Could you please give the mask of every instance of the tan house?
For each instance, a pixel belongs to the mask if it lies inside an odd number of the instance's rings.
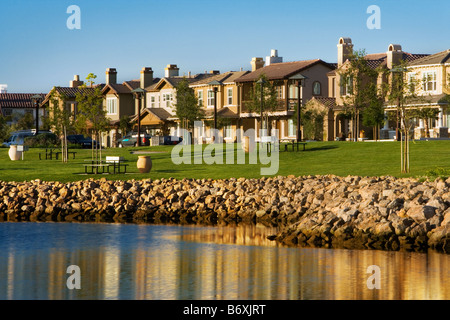
[[[131,121],[134,116],[138,114],[138,101],[132,91],[138,88],[144,89],[159,81],[159,78],[153,78],[153,70],[149,67],[145,67],[140,71],[140,80],[134,80],[126,81],[121,84],[117,83],[117,70],[114,68],[108,68],[106,71],[106,83],[102,91],[104,98],[104,108],[106,111],[106,115],[110,120],[111,129],[108,133],[104,133],[103,141],[106,147],[116,146],[116,142],[123,134],[119,128],[119,122],[122,117],[128,117]],[[141,108],[145,109],[145,95],[144,97],[144,101],[142,101]]]
[[[352,84],[348,80],[344,81],[343,73],[348,69],[353,52],[353,44],[350,38],[341,37],[338,42],[337,47],[337,67],[335,70],[328,72],[328,97],[325,99],[315,98],[311,100],[307,107],[311,109],[318,110],[324,114],[324,140],[332,141],[338,139],[354,139],[359,137],[359,131],[355,135],[352,131],[353,126],[352,119],[346,115],[346,109],[344,101],[351,95]],[[403,51],[401,46],[397,44],[390,44],[387,51],[383,53],[367,54],[365,58],[369,67],[380,72],[377,80],[377,84],[381,89],[381,85],[389,81],[389,71],[403,60],[411,64],[419,60],[428,56],[427,54],[413,54]],[[392,139],[396,133],[395,128],[396,124],[386,120],[385,126],[378,135],[386,139]],[[371,128],[362,127],[361,120],[357,127],[371,134]]]
[[[335,69],[335,65],[326,62],[320,59],[286,62],[282,62],[282,58],[278,56],[276,51],[272,50],[271,56],[266,58],[266,67],[263,58],[253,58],[251,62],[252,68],[251,72],[235,80],[239,88],[240,106],[239,114],[240,118],[240,125],[243,132],[249,129],[256,129],[256,140],[259,141],[261,124],[259,112],[250,110],[248,107],[250,93],[254,88],[256,81],[263,75],[275,86],[278,97],[278,104],[275,111],[269,113],[268,129],[278,129],[278,139],[292,138],[296,138],[297,133],[293,118],[295,105],[298,103],[299,95],[301,99],[301,104],[304,105],[311,99],[315,97],[326,97],[328,94],[329,86],[327,73]],[[297,83],[298,76],[306,77],[305,85],[299,89]],[[275,131],[269,132],[269,134],[274,136]]]
[[[60,109],[64,108],[71,113],[73,117],[76,117],[78,111],[77,108],[76,96],[80,91],[80,87],[85,83],[79,80],[79,76],[75,75],[73,80],[70,81],[69,87],[63,87],[57,86],[53,87],[50,91],[45,97],[41,104],[42,109],[46,109],[45,114],[48,114],[49,110],[50,104],[53,103],[52,98],[56,101]],[[86,87],[82,89],[86,91],[93,91],[97,88],[103,89],[104,84],[97,84],[91,87]]]
[[[220,74],[218,74],[195,81],[190,84],[190,88],[194,90],[199,103],[203,107],[205,114],[205,118],[202,122],[202,126],[197,127],[193,135],[194,143],[211,143],[214,135],[211,130],[214,128],[214,118],[216,118],[220,138],[224,142],[232,142],[237,141],[236,132],[240,125],[239,110],[240,97],[239,96],[240,91],[235,81],[239,78],[249,73],[249,71],[230,71]],[[217,112],[215,115],[215,109]]]
[[[178,67],[174,64],[169,64],[165,69],[165,76],[155,83],[149,86],[145,87],[146,93],[145,112],[141,114],[141,126],[143,126],[153,135],[162,135],[181,136],[179,119],[176,116],[176,89],[179,83],[185,78],[190,83],[209,78],[219,73],[218,71],[214,71],[191,75],[191,74],[180,76]]]
[[[439,111],[437,118],[433,119],[415,119],[414,138],[418,139],[427,137],[434,138],[448,138],[450,125],[450,112],[448,96],[450,92],[450,49],[418,59],[409,63],[407,69],[404,80],[413,83],[412,79],[418,79],[420,84],[414,88],[416,93],[420,98],[416,103],[411,103],[407,108],[433,108]],[[388,105],[386,110],[395,109],[397,106]],[[425,133],[425,128],[428,128],[429,132]],[[425,126],[424,120],[428,122]]]

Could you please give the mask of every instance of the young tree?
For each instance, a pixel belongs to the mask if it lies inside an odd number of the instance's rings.
[[[2,141],[6,140],[9,136],[11,132],[11,128],[8,124],[7,122],[11,120],[11,117],[9,116],[4,116],[0,114],[0,141]]]
[[[47,124],[53,129],[55,134],[59,137],[61,142],[62,159],[63,163],[68,161],[67,152],[67,131],[72,129],[73,125],[73,116],[70,110],[66,109],[66,102],[68,99],[68,97],[62,93],[58,94],[54,87],[51,92],[49,102],[49,114],[46,120]],[[61,106],[60,101],[63,101]]]
[[[344,66],[341,72],[341,94],[343,98],[345,107],[352,115],[352,137],[357,142],[357,133],[359,130],[360,116],[365,120],[365,124],[376,127],[383,123],[384,119],[384,114],[382,106],[383,100],[383,91],[379,90],[377,82],[380,70],[372,68],[365,57],[366,55],[365,50],[362,50],[354,52],[349,60],[349,64]]]
[[[263,128],[263,123],[260,124],[260,129],[267,129],[268,133],[270,130],[269,125],[269,113],[275,111],[278,105],[277,91],[273,82],[268,81],[266,74],[261,74],[249,94],[249,101],[246,106],[251,112],[261,113],[261,107],[262,109],[262,117],[267,127]]]
[[[401,154],[400,161],[402,173],[410,173],[410,149],[409,147],[410,133],[414,125],[413,119],[416,117],[417,113],[416,109],[409,107],[413,102],[418,103],[426,98],[418,95],[419,83],[417,79],[411,78],[407,81],[405,81],[405,76],[408,70],[406,61],[402,61],[390,71],[390,80],[387,98],[390,103],[397,106],[396,111],[397,122],[399,125],[400,141],[401,149],[400,147]]]
[[[176,110],[176,115],[181,122],[181,127],[188,130],[194,127],[194,121],[201,120],[204,116],[204,112],[201,106],[199,105],[198,100],[193,89],[189,87],[189,83],[186,78],[183,78],[177,86],[176,91],[176,102],[175,106]],[[183,137],[183,141],[187,142],[186,137]]]
[[[98,142],[92,145],[92,158],[98,161],[101,156],[101,133],[110,130],[110,122],[106,115],[106,111],[103,107],[103,97],[100,86],[92,87],[93,83],[92,81],[89,88],[85,85],[79,87],[79,90],[76,95],[76,99],[78,111],[76,119],[77,128],[90,127],[93,136],[92,139]],[[90,73],[87,79],[94,79]]]

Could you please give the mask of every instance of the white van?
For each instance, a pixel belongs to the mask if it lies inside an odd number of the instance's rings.
[[[8,140],[7,140],[2,144],[9,147],[11,145],[23,145],[24,143],[25,138],[31,136],[35,135],[36,131],[35,129],[30,129],[32,130],[25,130],[13,132]],[[39,133],[48,133],[51,131],[39,131]]]

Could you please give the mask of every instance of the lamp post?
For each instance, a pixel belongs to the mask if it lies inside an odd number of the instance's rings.
[[[42,97],[38,94],[31,96],[32,103],[34,104],[36,111],[36,136],[39,132],[39,107],[41,100],[42,102]]]
[[[301,123],[301,112],[303,97],[303,87],[305,87],[305,83],[307,78],[301,74],[298,74],[291,77],[290,76],[290,80],[292,80],[296,82],[298,90],[297,105],[297,130],[296,137],[298,143],[302,140]]]
[[[137,145],[138,147],[141,145],[140,132],[141,131],[140,124],[141,106],[141,102],[142,98],[146,91],[145,90],[141,88],[138,88],[131,91],[134,93],[134,99],[138,99],[138,130]]]
[[[264,84],[267,82],[262,78],[260,78],[256,83],[260,85],[260,114],[261,132],[261,137],[262,137],[264,133],[263,123],[263,119],[264,101]]]
[[[213,90],[214,96],[214,143],[217,143],[217,140],[215,135],[217,130],[217,98],[218,86],[222,85],[222,82],[215,80],[208,83],[209,85],[214,86],[212,90]]]

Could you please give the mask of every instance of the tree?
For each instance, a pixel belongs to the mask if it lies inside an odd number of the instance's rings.
[[[340,73],[341,77],[341,95],[344,101],[344,105],[347,110],[352,116],[352,122],[353,126],[352,131],[353,139],[357,142],[357,133],[359,130],[359,124],[361,115],[365,125],[377,127],[383,123],[384,119],[384,114],[383,103],[384,99],[382,90],[379,90],[377,82],[380,70],[374,68],[369,65],[366,56],[365,50],[360,50],[353,53],[349,60],[349,64],[345,65]]]
[[[267,125],[269,123],[269,113],[275,111],[278,106],[278,100],[277,91],[273,82],[268,81],[266,74],[261,74],[256,81],[255,84],[249,94],[249,102],[245,105],[250,111],[260,113],[262,108],[262,117]],[[261,129],[263,129],[263,123],[260,124]],[[267,126],[266,128],[269,132],[270,128]],[[261,84],[261,79],[265,83]]]
[[[59,137],[61,142],[62,159],[63,163],[68,161],[67,152],[67,132],[73,128],[73,116],[70,110],[66,108],[66,104],[68,97],[62,93],[58,93],[56,89],[57,88],[53,88],[50,94],[49,105],[49,114],[45,121],[49,126],[53,128],[55,134]],[[60,105],[60,101],[62,102]]]
[[[78,128],[89,127],[93,135],[92,139],[98,142],[92,145],[92,158],[98,160],[101,158],[101,140],[100,133],[110,130],[110,124],[109,120],[106,116],[106,111],[103,107],[103,95],[99,86],[93,87],[93,79],[97,76],[90,74],[86,79],[91,81],[90,87],[83,85],[77,88],[79,89],[76,95],[76,99],[78,111],[76,122]],[[95,150],[95,158],[94,155],[94,148]],[[100,149],[100,155],[98,154]]]
[[[124,136],[126,135],[128,131],[132,130],[133,126],[133,124],[130,120],[130,117],[128,116],[122,116],[119,121],[119,128],[122,134],[122,136]]]
[[[33,114],[27,112],[19,118],[15,126],[17,130],[27,130],[31,128],[33,128],[35,122],[34,119]]]
[[[0,114],[0,141],[2,141],[6,140],[9,136],[11,132],[11,128],[8,124],[8,121],[12,120],[10,116],[4,116]]]
[[[176,102],[175,106],[176,110],[176,115],[181,122],[181,127],[188,130],[194,127],[194,122],[203,118],[204,116],[204,112],[201,106],[199,105],[198,100],[193,89],[189,87],[189,83],[185,77],[179,83],[176,88]],[[187,142],[186,137],[183,137],[183,141]]]
[[[406,61],[401,61],[398,65],[394,66],[392,70],[390,70],[390,80],[387,98],[390,103],[397,106],[396,109],[396,120],[399,126],[398,130],[400,134],[400,147],[401,154],[400,161],[402,173],[410,173],[410,151],[409,147],[410,133],[414,125],[413,119],[417,116],[417,110],[412,108],[408,107],[412,102],[417,103],[425,99],[425,97],[417,95],[420,82],[414,78],[409,78],[409,81],[405,81],[405,76],[408,70]]]
[[[429,130],[429,120],[433,119],[437,119],[439,114],[440,110],[435,108],[420,108],[414,110],[413,114],[416,118],[421,119],[424,121],[424,125],[425,137],[428,138],[430,137]]]

